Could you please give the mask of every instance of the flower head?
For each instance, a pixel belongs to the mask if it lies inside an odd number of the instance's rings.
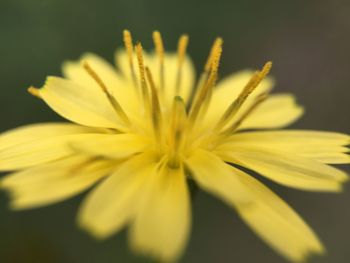
[[[218,81],[218,72],[223,42],[221,38],[215,40],[200,78],[195,82],[193,66],[185,53],[189,39],[187,35],[180,36],[177,53],[165,53],[160,32],[153,32],[155,52],[146,54],[140,42],[134,46],[129,31],[124,31],[125,50],[119,50],[116,54],[116,69],[96,55],[86,54],[77,62],[66,62],[63,67],[64,78],[50,76],[42,89],[30,88],[29,92],[43,100],[50,108],[73,123],[56,123],[31,125],[6,132],[0,136],[0,171],[14,171],[2,180],[1,186],[11,193],[11,208],[16,209],[32,208],[57,202],[79,193],[98,182],[84,201],[78,214],[78,224],[97,238],[106,238],[128,225],[131,249],[165,261],[174,261],[181,255],[187,240],[191,222],[189,192],[186,180],[194,180],[199,187],[213,194],[235,209],[243,220],[264,240],[273,248],[291,261],[301,262],[311,253],[322,253],[324,249],[317,237],[304,221],[281,199],[257,180],[239,168],[244,167],[283,185],[304,190],[338,192],[348,175],[328,164],[350,163],[350,157],[346,154],[350,140],[348,135],[330,132],[291,130],[279,130],[298,119],[303,113],[303,108],[296,104],[293,96],[288,94],[269,95],[274,82],[267,76],[272,66],[270,61],[257,71],[243,71]]]

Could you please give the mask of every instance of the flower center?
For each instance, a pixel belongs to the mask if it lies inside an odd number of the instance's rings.
[[[142,119],[149,120],[149,126],[152,130],[152,134],[155,147],[160,156],[166,156],[168,165],[173,168],[177,168],[181,166],[182,159],[191,148],[203,146],[212,150],[222,141],[235,132],[246,118],[267,98],[268,94],[263,93],[255,97],[253,102],[236,118],[238,113],[247,99],[269,72],[272,66],[272,62],[267,62],[261,70],[255,72],[240,94],[235,98],[215,124],[207,130],[198,134],[194,134],[195,126],[205,118],[218,77],[219,62],[221,57],[223,40],[219,37],[215,40],[211,49],[203,70],[197,83],[191,92],[190,98],[186,101],[180,96],[180,90],[183,79],[183,66],[189,39],[187,35],[182,35],[179,39],[177,53],[177,71],[169,74],[175,74],[175,83],[169,83],[173,86],[174,94],[172,106],[166,106],[164,111],[166,89],[165,82],[165,56],[164,47],[161,35],[158,31],[153,32],[153,38],[159,65],[159,78],[156,86],[151,70],[145,65],[142,45],[138,42],[134,47],[130,32],[124,29],[124,42],[129,64],[131,80],[137,94],[139,94]],[[126,127],[126,131],[136,132],[135,125],[116,99],[110,92],[102,79],[87,62],[83,62],[83,67],[91,77],[98,84],[119,117]],[[34,95],[40,97],[40,94],[36,88],[31,87],[27,90]],[[138,73],[137,75],[134,63],[134,55],[136,53]]]

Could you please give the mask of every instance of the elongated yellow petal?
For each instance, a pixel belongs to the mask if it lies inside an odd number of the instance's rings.
[[[239,128],[242,129],[264,129],[281,128],[287,126],[291,124],[301,117],[304,111],[302,107],[296,104],[294,96],[289,94],[275,94],[277,95],[272,95],[257,107],[253,114],[249,115]]]
[[[284,131],[263,131],[240,133],[233,135],[219,147],[222,150],[232,150],[237,146],[242,146],[246,145],[253,146],[257,146],[274,150],[282,150],[319,161],[323,163],[339,164],[344,163],[350,163],[350,156],[346,153],[350,150],[346,147],[350,142],[350,136],[343,134],[331,132],[292,130],[288,130]]]
[[[321,243],[318,239],[316,235],[305,222],[301,219],[299,215],[274,193],[254,178],[248,175],[243,172],[231,167],[233,173],[236,173],[240,180],[245,186],[245,188],[250,190],[252,202],[248,204],[237,203],[236,208],[239,214],[252,230],[268,244],[283,256],[294,262],[304,262],[306,258],[313,254],[320,254],[324,253],[324,249]]]
[[[136,154],[142,151],[149,146],[149,141],[145,138],[138,135],[132,134],[84,134],[68,142],[71,147],[76,150],[93,156],[101,156],[110,158],[117,159],[125,158],[134,154]]]
[[[188,190],[186,185],[184,171],[181,169],[171,169],[165,164],[147,183],[143,192],[144,198],[139,211],[137,213],[136,218],[131,227],[130,236],[130,242],[133,249],[137,252],[152,256],[165,262],[173,262],[177,260],[181,254],[187,241],[190,227],[190,207]]]
[[[197,150],[191,154],[191,155],[186,161],[187,166],[190,170],[193,177],[200,187],[209,192],[215,195],[220,197],[228,203],[232,205],[238,203],[245,203],[249,201],[250,196],[246,192],[238,177],[233,173],[228,164],[224,162],[218,157],[212,153],[208,151],[201,150]]]
[[[110,162],[102,161],[94,161],[85,156],[76,156],[66,158],[62,160],[29,169],[6,176],[1,182],[1,187],[10,191],[11,197],[11,208],[16,209],[24,209],[37,207],[46,205],[61,201],[74,195],[86,189],[111,171],[112,167]]]
[[[4,133],[0,134],[0,152],[6,148],[12,147],[16,145],[20,145],[26,143],[42,139],[59,136],[75,134],[94,133],[104,133],[105,131],[104,129],[90,128],[82,126],[66,123],[46,123],[42,124],[33,124],[24,126],[8,131]]]
[[[160,93],[164,94],[160,96],[164,101],[164,105],[170,109],[175,95],[176,95],[176,88],[175,86],[177,74],[178,62],[178,55],[175,53],[164,53],[164,62],[163,67],[164,71],[160,71],[159,57],[154,53],[146,54],[148,53],[144,52],[144,64],[148,66],[151,71],[155,81],[156,87],[160,88],[162,78],[159,74],[164,74],[164,89]],[[185,102],[187,102],[194,84],[195,72],[193,64],[191,60],[188,56],[185,56],[183,61],[182,68],[182,76],[181,85],[179,88],[179,94],[177,94],[183,98]],[[116,53],[116,65],[122,72],[131,81],[130,69],[130,65],[129,58],[127,54],[124,50],[118,50]],[[136,59],[134,57],[134,64],[137,65]],[[139,74],[140,73],[136,72],[137,77],[139,80]]]
[[[103,182],[85,199],[78,216],[78,222],[80,226],[87,230],[96,237],[101,239],[109,236],[120,230],[135,214],[137,210],[139,201],[145,197],[140,194],[145,181],[149,180],[156,167],[156,159],[154,154],[150,153],[144,153],[136,156],[122,164],[114,173]]]
[[[17,170],[38,165],[57,160],[62,158],[67,157],[75,153],[74,149],[70,146],[68,142],[76,140],[80,138],[81,134],[75,134],[71,135],[66,135],[54,137],[45,138],[31,141],[10,147],[4,149],[0,151],[0,171],[6,171]]]
[[[321,244],[316,236],[312,231],[294,211],[276,195],[263,185],[247,174],[222,162],[219,158],[209,152],[198,150],[188,159],[187,164],[199,186],[205,190],[219,197],[229,205],[237,209],[238,213],[249,226],[267,243],[284,256],[293,261],[301,261],[307,256],[312,253],[322,253],[323,249]]]
[[[78,61],[68,61],[64,63],[62,68],[64,76],[82,86],[86,86],[88,88],[96,90],[100,89],[100,88],[87,72],[82,65],[83,62],[88,63],[93,69],[99,77],[104,83],[108,89],[109,93],[112,94],[121,105],[121,106],[126,112],[135,111],[135,103],[137,99],[137,95],[134,88],[117,72],[116,68],[102,58],[96,55],[91,53],[87,53],[82,56]]]
[[[274,181],[287,186],[312,191],[341,191],[342,183],[348,179],[347,174],[337,169],[305,157],[300,157],[290,153],[281,151],[273,150],[265,148],[246,145],[248,146],[238,146],[230,151],[216,151],[217,154],[226,161],[244,166]]]
[[[43,99],[52,109],[65,118],[79,124],[94,127],[114,128],[119,129],[125,129],[120,119],[101,89],[88,86],[80,85],[73,81],[55,77],[49,77],[46,82],[44,87],[40,91],[40,95]]]

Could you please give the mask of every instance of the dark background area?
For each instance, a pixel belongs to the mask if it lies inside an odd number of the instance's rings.
[[[77,0],[0,0],[0,132],[29,123],[56,121],[61,119],[41,102],[26,93],[26,88],[30,85],[41,86],[47,75],[60,75],[60,66],[65,59],[77,59],[83,52],[92,51],[112,61],[114,49],[122,44],[122,30],[126,28],[132,31],[134,38],[142,41],[145,47],[151,48],[151,32],[156,29],[162,32],[166,48],[174,51],[180,33],[188,33],[190,37],[189,52],[200,70],[214,37],[221,35],[224,39],[224,52],[221,70],[222,77],[241,68],[260,67],[267,59],[274,62],[273,74],[277,80],[277,91],[296,93],[299,100],[306,108],[306,114],[293,128],[328,130],[350,133],[350,15],[350,2],[346,0],[299,0],[289,1],[271,0],[203,1],[179,0],[175,1],[149,0],[130,1],[106,0],[99,1]],[[128,251],[124,232],[102,242],[95,241],[75,226],[75,213],[83,195],[61,203],[40,209],[18,212],[7,211],[7,194],[0,193],[0,262],[6,263],[77,262],[96,263],[123,262],[146,262]],[[243,224],[231,209],[212,196],[199,192],[193,205],[193,226],[190,242],[181,263],[223,263],[230,262],[245,263],[262,262],[277,263],[285,261],[262,242]],[[264,181],[294,207],[321,237],[328,251],[326,257],[314,258],[311,262],[330,263],[345,263],[350,261],[350,189],[347,185],[343,194],[310,193],[289,189]],[[349,171],[350,166],[342,166]]]

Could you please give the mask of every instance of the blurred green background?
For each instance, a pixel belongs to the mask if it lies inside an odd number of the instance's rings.
[[[0,0],[0,89],[1,93],[0,114],[0,132],[22,125],[36,122],[57,121],[61,119],[41,102],[26,93],[26,88],[30,85],[41,86],[47,75],[60,75],[60,64],[66,59],[77,59],[82,52],[93,51],[112,61],[114,49],[122,44],[122,29],[131,29],[135,39],[141,40],[146,48],[151,48],[151,32],[156,29],[161,30],[167,49],[174,50],[180,33],[187,33],[191,36],[189,51],[199,69],[204,61],[213,39],[218,35],[224,38],[224,53],[221,71],[222,76],[246,67],[259,67],[267,60],[274,60],[273,74],[277,79],[277,91],[295,93],[306,109],[306,114],[293,128],[329,130],[350,133],[349,115],[350,111],[350,2],[346,0],[297,0],[291,1],[269,0],[219,0],[215,1],[181,0],[174,1],[156,0],[100,0]],[[93,263],[118,262],[146,262],[128,251],[124,232],[102,242],[95,241],[75,226],[75,214],[83,195],[59,204],[39,209],[20,212],[8,212],[6,193],[0,193],[0,263],[81,262]],[[216,199],[200,191],[193,205],[193,227],[189,244],[181,263],[218,263],[235,262],[240,263],[263,262],[276,263],[285,261],[265,245],[242,223],[231,209]],[[345,263],[350,261],[350,190],[348,185],[342,195],[303,192],[286,188],[264,181],[293,206],[318,233],[328,249],[327,255],[322,258],[314,258],[312,262]]]

